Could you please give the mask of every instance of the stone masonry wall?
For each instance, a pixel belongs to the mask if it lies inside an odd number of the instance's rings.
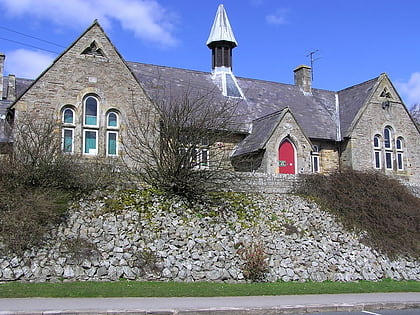
[[[244,209],[235,214],[214,216],[210,208],[207,215],[199,215],[181,201],[155,197],[148,201],[147,211],[143,212],[128,206],[122,209],[110,211],[109,206],[114,200],[110,197],[93,197],[79,202],[72,207],[67,222],[52,232],[47,244],[42,249],[25,252],[23,259],[12,256],[0,257],[0,281],[116,280],[120,279],[173,281],[221,281],[240,282],[245,280],[242,270],[244,262],[239,249],[255,244],[260,244],[268,255],[269,271],[265,279],[269,281],[332,281],[378,280],[386,278],[420,280],[420,262],[415,260],[403,258],[392,260],[360,242],[360,235],[347,232],[332,216],[297,196],[271,194],[256,197],[252,206],[244,205]],[[207,213],[203,208],[201,213]]]

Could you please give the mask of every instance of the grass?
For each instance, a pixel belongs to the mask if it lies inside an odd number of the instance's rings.
[[[0,283],[0,298],[47,297],[202,297],[225,296],[246,296],[279,295],[324,294],[353,293],[398,292],[420,292],[420,281],[402,281],[384,280],[377,282],[362,281],[358,282],[307,282],[303,283],[293,282],[261,283],[244,283],[240,284],[197,282],[193,283],[177,282],[143,282],[129,281],[107,282],[70,282],[48,283],[32,283],[14,282]]]

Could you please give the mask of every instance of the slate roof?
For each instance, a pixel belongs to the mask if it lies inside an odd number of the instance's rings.
[[[286,107],[285,109],[278,111],[260,118],[253,121],[252,126],[252,132],[240,143],[238,145],[231,157],[242,155],[251,152],[256,152],[264,149],[267,142],[282,118],[288,109]]]
[[[376,78],[348,88],[347,88],[338,92],[338,95],[340,107],[340,117],[341,133],[342,137],[349,136],[350,128],[354,119],[359,111],[363,106],[367,100],[373,89],[378,81],[378,78]]]
[[[230,98],[233,102],[237,102],[237,108],[235,117],[237,125],[236,131],[248,135],[253,128],[253,136],[244,143],[251,143],[264,140],[271,131],[271,122],[257,126],[261,121],[257,119],[280,112],[288,107],[308,138],[329,140],[334,141],[343,139],[337,137],[339,128],[343,137],[346,133],[358,112],[368,98],[378,78],[373,79],[337,92],[318,89],[313,89],[311,94],[303,93],[299,87],[295,85],[245,78],[235,77],[244,95],[244,98]],[[126,62],[128,66],[145,90],[152,99],[161,90],[170,90],[172,95],[183,92],[187,89],[191,89],[199,91],[214,92],[215,101],[226,101],[226,97],[222,95],[221,89],[213,79],[212,73],[133,62]],[[32,84],[33,80],[16,78],[16,97],[20,96]],[[0,103],[0,112],[5,112],[5,107],[12,105],[3,99]],[[336,98],[337,94],[340,106],[339,117],[336,111]],[[253,144],[243,148],[248,150],[261,149]],[[4,76],[4,91],[7,91],[8,78]],[[262,134],[259,136],[254,135],[257,131]],[[0,132],[0,138],[4,135]]]
[[[231,99],[238,102],[236,118],[241,127],[238,131],[246,131],[250,129],[253,120],[279,111],[287,107],[289,108],[308,137],[321,139],[336,140],[337,132],[337,120],[335,98],[336,92],[314,89],[311,95],[304,94],[298,86],[273,82],[236,77],[246,99]],[[182,90],[188,88],[200,89],[204,91],[215,91],[215,97],[222,101],[225,97],[212,79],[211,73],[131,62],[127,62],[129,67],[151,97],[156,93],[157,84],[162,88],[171,89],[172,93],[177,90]]]

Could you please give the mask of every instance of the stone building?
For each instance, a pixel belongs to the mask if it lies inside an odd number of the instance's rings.
[[[233,51],[237,44],[224,8],[220,4],[207,43],[212,55],[212,72],[202,72],[126,61],[118,52],[97,20],[72,44],[35,81],[1,75],[0,90],[0,138],[3,150],[12,140],[11,126],[17,126],[24,115],[34,118],[47,115],[54,116],[60,126],[63,152],[88,156],[103,156],[118,157],[125,154],[121,144],[127,133],[127,126],[134,117],[150,117],[157,90],[169,90],[175,94],[187,89],[205,92],[212,91],[214,102],[229,100],[237,104],[235,116],[236,124],[230,138],[218,142],[219,146],[229,150],[229,160],[232,168],[239,171],[293,174],[319,172],[323,173],[345,168],[360,170],[376,170],[415,183],[420,183],[420,132],[389,78],[386,74],[339,91],[320,90],[312,87],[310,67],[302,65],[294,69],[295,85],[236,77],[232,71]],[[211,167],[212,146],[200,158]],[[2,74],[5,56],[0,54],[0,69]]]

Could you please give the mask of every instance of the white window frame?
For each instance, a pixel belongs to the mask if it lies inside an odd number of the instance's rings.
[[[119,116],[118,112],[117,112],[114,110],[110,110],[107,114],[106,119],[107,129],[118,129],[119,127],[120,122],[119,121]],[[111,114],[115,114],[116,116],[117,125],[115,126],[110,126],[109,121],[109,117]]]
[[[83,155],[89,155],[91,156],[98,155],[98,130],[92,129],[83,129],[83,145],[82,149]],[[90,152],[86,153],[85,151],[86,139],[86,133],[89,132],[94,132],[95,134],[95,148],[96,146],[95,152]]]
[[[119,136],[119,132],[115,130],[110,130],[106,132],[106,155],[112,157],[118,156],[119,154],[119,140],[118,142]],[[116,134],[116,154],[110,154],[109,151],[109,134],[112,134]]]
[[[403,171],[404,169],[404,138],[402,137],[398,137],[396,140],[395,146],[396,148],[396,162],[397,170],[399,171]]]
[[[99,98],[93,95],[88,95],[84,98],[83,103],[83,126],[90,127],[99,127],[100,113],[100,105]],[[95,125],[89,124],[88,125],[86,121],[87,115],[86,107],[87,105],[87,100],[90,98],[92,98],[96,100],[96,123]]]
[[[386,126],[384,129],[384,148],[387,149],[392,149],[392,143],[393,143],[392,139],[393,135],[393,131],[391,127],[390,126]],[[389,133],[387,138],[387,132]]]
[[[393,164],[393,152],[388,150],[386,151],[385,152],[385,168],[388,170],[392,170],[394,169]],[[390,162],[391,164],[389,168],[388,166],[388,161],[387,156],[389,155],[390,157]]]
[[[75,132],[74,128],[62,128],[62,152],[69,154],[73,154],[74,152],[74,132]],[[71,151],[65,151],[65,131],[67,130],[71,131],[72,135],[71,147]]]
[[[377,169],[381,169],[382,167],[382,154],[381,150],[374,150],[374,168]]]
[[[397,165],[397,170],[399,171],[403,171],[404,169],[404,153],[399,151],[396,153],[397,159],[396,161]]]
[[[62,111],[62,123],[63,125],[67,125],[74,126],[75,124],[75,112],[72,108],[68,107],[64,107]],[[65,122],[65,118],[64,115],[67,110],[70,110],[72,112],[73,118],[73,122],[71,123]]]

